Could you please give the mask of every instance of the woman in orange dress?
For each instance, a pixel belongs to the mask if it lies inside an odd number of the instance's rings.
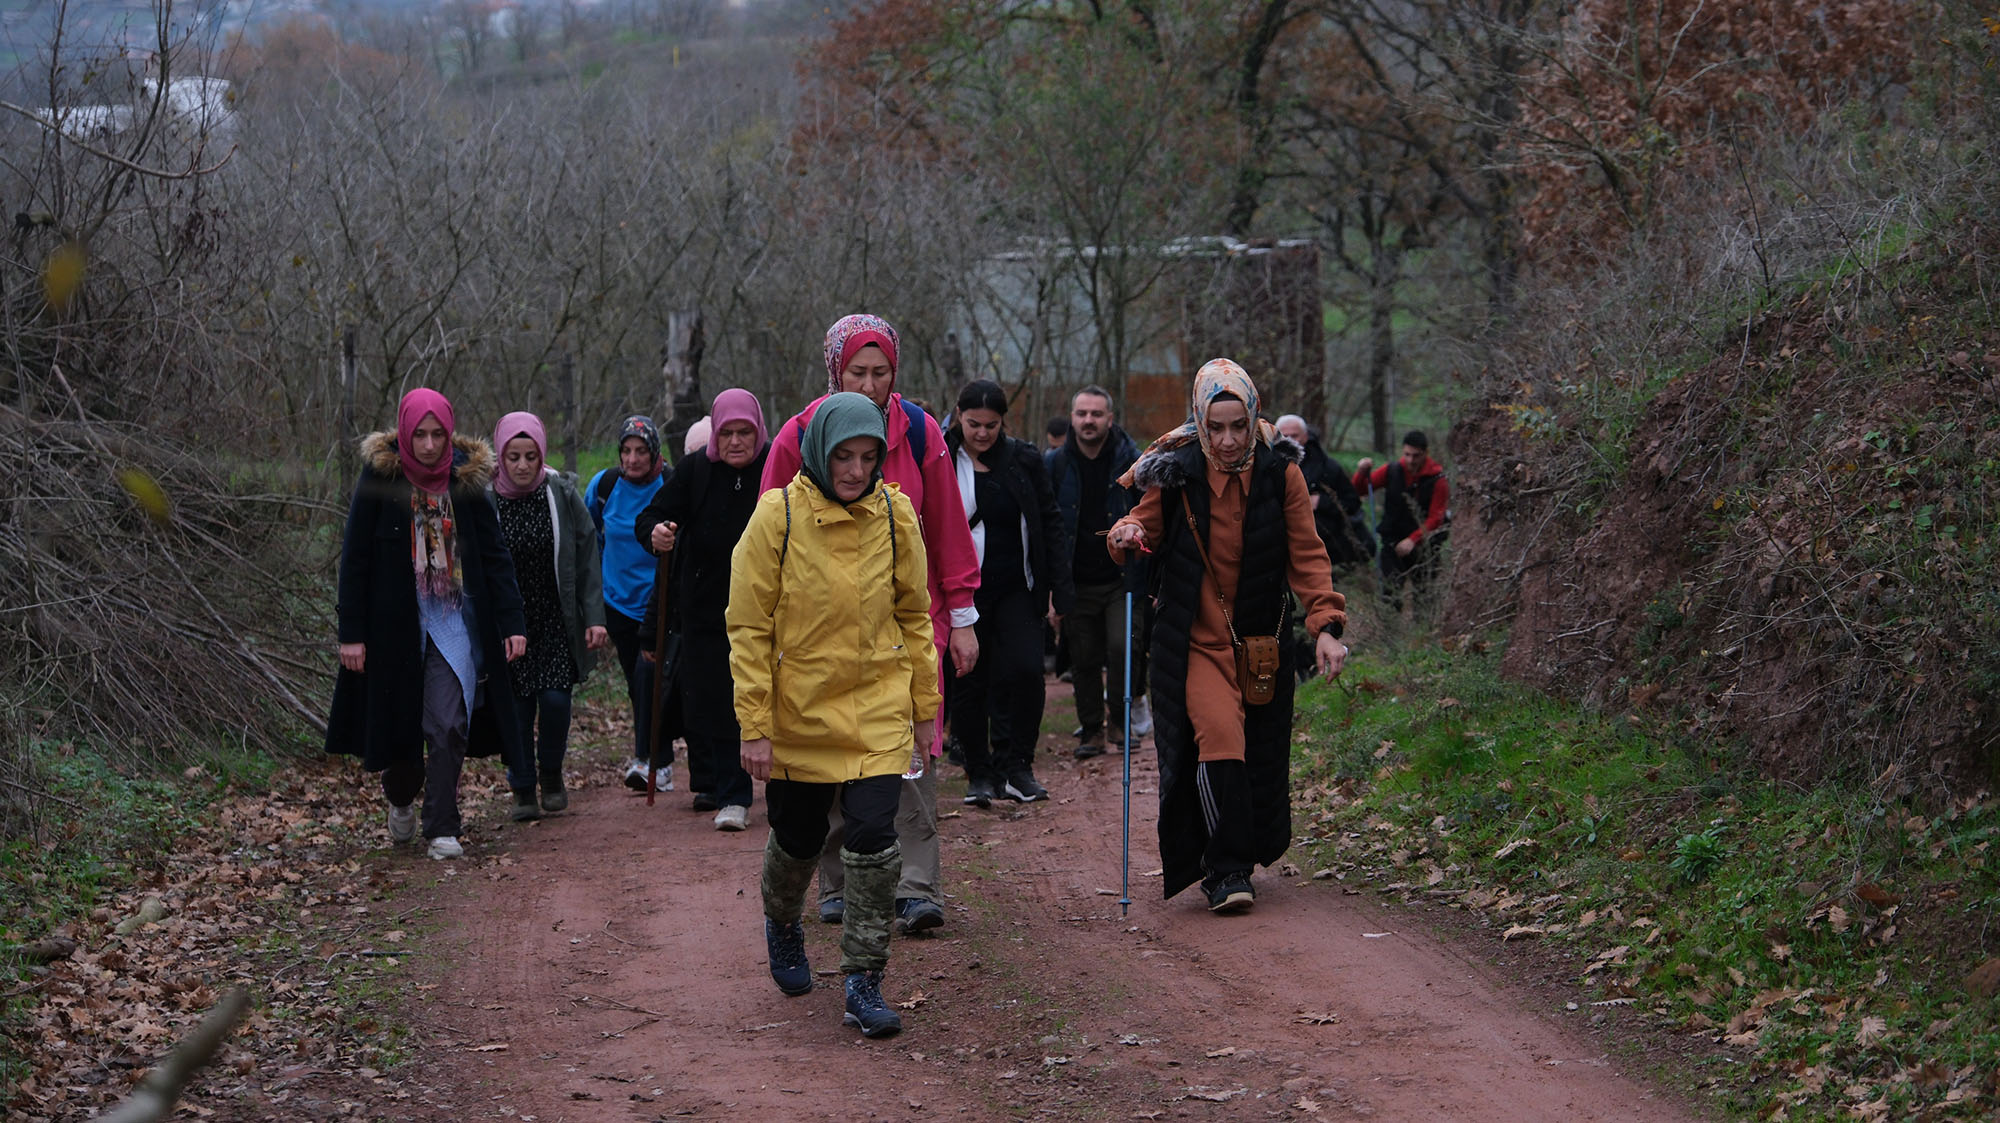
[[[1294,682],[1291,645],[1277,641],[1268,701],[1247,700],[1237,663],[1238,639],[1290,635],[1291,591],[1302,601],[1317,670],[1331,679],[1344,665],[1344,598],[1332,588],[1329,561],[1315,527],[1309,492],[1298,464],[1303,451],[1258,417],[1259,397],[1250,377],[1232,360],[1215,359],[1202,367],[1195,379],[1190,420],[1155,443],[1119,483],[1146,489],[1140,504],[1108,531],[1107,546],[1121,564],[1134,549],[1154,552],[1156,582],[1150,680],[1161,780],[1158,828],[1166,898],[1200,880],[1211,912],[1240,912],[1254,904],[1251,870],[1275,862],[1290,845],[1289,766]]]

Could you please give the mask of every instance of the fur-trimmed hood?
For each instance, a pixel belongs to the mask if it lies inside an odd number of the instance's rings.
[[[453,434],[453,481],[455,485],[483,491],[491,483],[497,462],[491,445],[483,439],[463,434]],[[363,437],[359,446],[363,462],[369,469],[389,479],[400,479],[404,474],[394,431],[378,431]]]
[[[1143,489],[1182,487],[1201,476],[1205,471],[1203,454],[1198,444],[1190,443],[1173,448],[1149,450],[1137,460],[1130,472],[1133,485]],[[1294,440],[1280,436],[1269,446],[1284,462],[1301,463],[1305,450]]]

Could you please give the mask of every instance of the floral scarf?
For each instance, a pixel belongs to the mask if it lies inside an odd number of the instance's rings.
[[[1252,465],[1258,445],[1272,446],[1277,438],[1275,426],[1259,417],[1260,399],[1254,383],[1239,365],[1225,357],[1211,360],[1199,369],[1194,380],[1189,420],[1159,438],[1152,447],[1157,450],[1171,450],[1193,442],[1198,443],[1209,465],[1222,473],[1246,472]],[[1224,394],[1231,395],[1244,404],[1253,423],[1254,439],[1236,461],[1220,463],[1210,446],[1206,426],[1208,412],[1217,397]]]
[[[455,519],[450,493],[431,492],[412,487],[411,495],[412,561],[419,597],[449,606],[457,606],[464,580],[455,548]]]
[[[874,344],[882,349],[890,365],[891,385],[898,365],[898,333],[888,321],[870,314],[856,314],[841,318],[828,329],[825,337],[824,354],[828,377],[828,394],[837,394],[843,391],[841,375],[846,365],[863,346]]]

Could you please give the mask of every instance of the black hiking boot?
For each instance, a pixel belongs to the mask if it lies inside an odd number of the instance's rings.
[[[536,790],[532,787],[513,789],[514,804],[510,816],[512,822],[526,822],[538,820],[542,817],[542,810],[537,801]]]
[[[561,771],[552,771],[540,773],[541,798],[540,803],[542,811],[549,813],[563,812],[567,809],[569,802]]]
[[[880,992],[881,970],[850,973],[845,978],[845,1008],[843,1024],[859,1027],[864,1037],[873,1038],[893,1035],[902,1029],[900,1015],[884,1001]]]
[[[797,920],[782,926],[765,917],[767,951],[771,976],[783,994],[796,997],[810,992],[814,985],[805,949],[802,925]]]

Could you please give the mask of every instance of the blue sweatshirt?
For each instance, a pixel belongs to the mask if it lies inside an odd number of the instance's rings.
[[[636,485],[609,468],[592,477],[585,491],[586,501],[600,531],[601,543],[603,598],[606,606],[634,620],[643,620],[653,589],[657,561],[635,537],[635,520],[665,483],[665,471],[646,485]],[[605,471],[610,471],[617,479],[603,505],[598,504],[599,486]]]

